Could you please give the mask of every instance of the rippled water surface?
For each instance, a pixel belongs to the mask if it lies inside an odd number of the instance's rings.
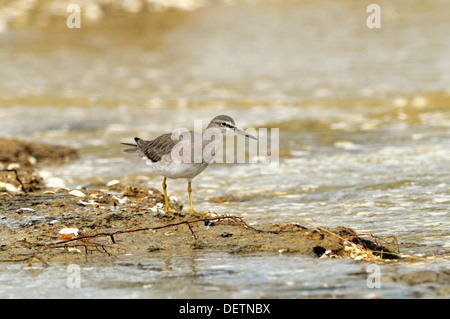
[[[203,209],[238,214],[257,223],[290,221],[334,227],[342,225],[389,240],[394,235],[404,246],[400,253],[421,257],[437,256],[417,265],[383,266],[385,272],[406,272],[412,269],[448,269],[450,222],[450,21],[447,16],[449,1],[381,1],[382,29],[368,29],[366,6],[352,1],[260,1],[248,2],[207,2],[198,9],[154,13],[149,19],[107,16],[78,30],[67,29],[56,22],[44,28],[31,19],[30,25],[2,30],[0,34],[0,135],[77,147],[80,151],[80,159],[61,167],[43,167],[40,171],[45,178],[60,177],[72,186],[113,179],[159,187],[161,179],[136,156],[122,153],[119,142],[131,142],[135,135],[149,139],[178,127],[194,128],[194,120],[203,120],[204,127],[216,114],[229,114],[243,128],[279,128],[279,163],[274,168],[263,164],[213,164],[193,181],[195,205]],[[68,276],[64,265],[31,270],[21,265],[2,265],[0,293],[1,297],[89,297],[240,297],[296,298],[301,297],[441,297],[436,291],[418,288],[414,291],[401,284],[387,282],[377,291],[368,289],[361,269],[366,265],[346,260],[318,260],[300,256],[272,255],[233,256],[223,252],[169,256],[159,255],[145,261],[125,256],[101,265],[83,265],[83,290],[69,290],[62,284]],[[186,184],[182,179],[168,182],[170,193],[187,202]],[[208,198],[235,194],[249,199],[243,202],[210,203]],[[41,296],[31,289],[17,290],[18,285],[40,288]]]

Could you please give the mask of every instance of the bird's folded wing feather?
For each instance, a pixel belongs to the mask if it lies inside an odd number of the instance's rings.
[[[145,156],[153,162],[157,162],[161,160],[161,157],[171,152],[172,148],[180,141],[171,139],[172,133],[168,133],[162,135],[158,137],[153,140],[147,141],[141,139],[135,138],[138,150],[137,151],[140,156]]]

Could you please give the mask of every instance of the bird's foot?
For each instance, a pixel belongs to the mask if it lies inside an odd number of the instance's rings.
[[[206,215],[210,213],[208,212],[204,212],[196,211],[192,208],[188,210],[187,213],[197,213]]]
[[[179,212],[175,210],[170,208],[171,207],[166,207],[165,210],[166,213],[176,213]]]

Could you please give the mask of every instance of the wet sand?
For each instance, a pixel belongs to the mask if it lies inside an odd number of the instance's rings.
[[[54,261],[73,261],[99,255],[113,256],[128,253],[147,256],[154,251],[163,250],[178,253],[191,249],[225,250],[234,254],[253,252],[299,253],[320,257],[367,259],[398,258],[398,254],[389,254],[389,250],[369,240],[358,237],[356,233],[350,229],[343,227],[331,230],[320,227],[308,228],[296,223],[261,225],[250,225],[238,216],[194,213],[164,213],[162,208],[163,196],[157,189],[118,184],[113,186],[98,185],[78,192],[87,195],[83,197],[72,195],[66,190],[37,192],[25,194],[3,195],[0,199],[2,224],[0,232],[2,238],[1,261],[22,262],[38,261],[46,263]],[[58,234],[62,228],[78,228],[78,237]],[[183,206],[172,202],[171,206],[179,211]]]

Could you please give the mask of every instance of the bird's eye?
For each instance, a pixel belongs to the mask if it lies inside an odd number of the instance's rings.
[[[221,124],[222,126],[226,126],[226,122],[222,122]]]

